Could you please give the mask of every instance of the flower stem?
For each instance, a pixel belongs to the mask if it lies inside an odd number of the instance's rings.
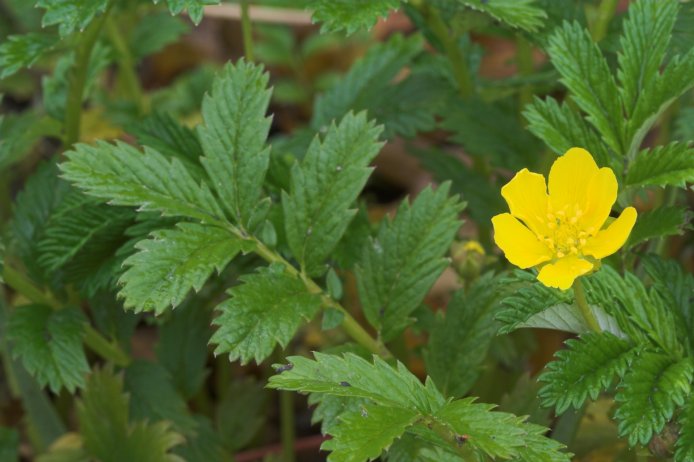
[[[591,28],[591,34],[594,41],[599,43],[606,35],[611,21],[614,16],[619,0],[602,0],[601,4],[599,5],[596,18]]]
[[[252,62],[254,61],[254,52],[252,30],[252,25],[249,12],[249,0],[240,0],[241,14],[241,21],[244,50],[244,54],[247,61]]]
[[[580,310],[589,328],[595,332],[601,332],[602,330],[599,324],[587,302],[584,288],[580,278],[576,278],[573,285],[576,304]]]
[[[131,359],[127,353],[123,351],[118,343],[109,341],[101,334],[89,324],[85,324],[83,341],[89,348],[103,358],[120,367],[126,367],[131,361]]]
[[[293,392],[287,391],[279,391],[281,430],[281,434],[283,462],[295,462],[295,439],[294,416],[294,397]]]
[[[83,100],[89,67],[89,63],[94,46],[103,27],[104,22],[108,16],[110,11],[110,4],[101,17],[91,23],[83,33],[80,44],[76,50],[75,59],[69,79],[65,118],[65,134],[64,145],[68,148],[80,140],[80,132]]]

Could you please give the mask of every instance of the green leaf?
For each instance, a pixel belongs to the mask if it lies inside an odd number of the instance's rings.
[[[225,208],[241,225],[246,226],[250,216],[259,201],[266,172],[269,164],[270,152],[265,145],[272,120],[266,114],[272,92],[267,88],[269,76],[261,67],[241,60],[235,65],[230,64],[226,66],[220,77],[215,79],[211,93],[204,98],[202,108],[204,123],[198,127],[198,132],[205,154],[201,160]]]
[[[675,444],[675,455],[674,460],[677,462],[690,462],[694,461],[694,402],[690,399],[685,402],[682,412],[678,416],[677,421],[680,427],[679,430],[679,435]]]
[[[126,229],[133,223],[135,214],[133,210],[126,208],[108,206],[100,203],[92,197],[86,196],[79,191],[73,189],[65,198],[60,205],[51,216],[44,229],[43,236],[38,244],[39,256],[38,263],[49,272],[55,271],[62,267],[91,244],[91,251],[95,253],[94,242],[99,247],[101,242],[111,252],[113,247],[109,243],[115,241],[121,245],[125,240],[122,235]]]
[[[177,42],[181,36],[189,32],[190,28],[185,22],[164,12],[158,13],[149,13],[141,18],[134,27],[129,35],[129,47],[136,61],[144,58],[163,49],[168,45]]]
[[[57,25],[61,37],[65,37],[76,30],[82,32],[92,21],[96,16],[105,12],[109,2],[108,0],[38,0],[35,6],[46,10],[42,19],[42,27]]]
[[[457,216],[463,207],[457,197],[448,197],[450,183],[445,183],[436,190],[428,188],[422,191],[411,205],[407,201],[403,202],[393,220],[385,219],[382,223],[377,237],[365,248],[356,272],[358,288],[364,312],[370,323],[377,328],[386,341],[393,338],[410,322],[409,315],[419,306],[433,284],[449,262],[444,256],[451,245],[461,223]]]
[[[384,450],[388,449],[395,439],[399,438],[417,419],[418,415],[416,410],[365,405],[359,410],[342,414],[339,419],[339,423],[334,427],[332,432],[333,438],[323,443],[320,449],[331,451],[328,461],[333,462],[359,462],[376,460]]]
[[[195,419],[191,416],[185,402],[175,389],[170,376],[166,369],[159,364],[143,360],[137,360],[126,366],[124,380],[124,389],[129,395],[129,414],[131,419],[137,421],[149,421],[154,422],[164,420],[173,423],[175,430],[185,434],[193,434],[197,426]]]
[[[0,117],[0,170],[5,170],[23,159],[32,152],[34,148],[44,136],[59,137],[61,132],[61,123],[42,113],[28,110],[18,114],[10,114]]]
[[[536,97],[532,103],[526,106],[523,114],[528,122],[528,129],[547,144],[556,154],[562,155],[572,147],[581,146],[588,150],[593,155],[600,166],[612,166],[610,156],[599,136],[595,131],[585,120],[581,114],[566,103],[559,104],[554,98],[548,97],[543,100]]]
[[[638,351],[631,343],[607,332],[598,333],[588,332],[582,334],[577,340],[571,339],[566,341],[567,348],[558,351],[555,355],[556,359],[548,364],[538,380],[545,383],[539,393],[544,406],[555,406],[557,414],[562,414],[570,407],[580,409],[588,398],[596,400],[600,393],[610,387],[616,376],[621,378]]]
[[[543,24],[544,20],[547,16],[545,12],[537,6],[535,0],[458,0],[458,1],[471,8],[488,14],[494,18],[513,27],[522,29],[529,32],[533,32],[539,29]]]
[[[14,243],[13,249],[26,265],[32,277],[38,280],[42,280],[45,272],[38,264],[39,252],[37,244],[41,241],[47,223],[53,213],[59,206],[71,189],[68,183],[59,178],[57,165],[51,163],[42,163],[34,174],[29,177],[23,189],[16,197],[14,211],[14,216],[11,226]]]
[[[630,115],[640,97],[646,98],[650,96],[643,93],[657,77],[669,43],[672,30],[677,17],[678,7],[678,2],[660,2],[656,0],[640,0],[629,7],[627,19],[623,24],[623,29],[620,41],[621,51],[618,55],[619,68],[617,73],[621,87],[620,92],[627,114]]]
[[[635,358],[623,380],[615,399],[620,404],[614,416],[618,422],[620,436],[628,438],[629,445],[633,446],[637,444],[647,445],[653,436],[661,431],[666,423],[671,419],[677,406],[683,406],[688,397],[694,372],[694,365],[690,358],[676,360],[660,353],[644,352]]]
[[[637,221],[628,239],[627,246],[632,247],[654,238],[671,235],[682,234],[682,228],[688,222],[686,209],[674,206],[666,206],[656,208],[648,212],[639,214]]]
[[[626,177],[626,185],[631,187],[654,186],[672,186],[685,187],[687,182],[694,182],[694,149],[683,143],[674,142],[667,145],[640,151],[636,156],[629,168]]]
[[[0,461],[7,462],[19,462],[19,453],[20,439],[18,430],[4,427],[0,427]]]
[[[446,401],[429,378],[424,385],[399,362],[393,367],[376,356],[373,363],[349,353],[341,356],[314,353],[315,360],[299,357],[289,357],[290,367],[284,366],[283,372],[270,378],[268,387],[273,388],[364,399],[372,401],[342,414],[335,425],[329,426],[334,439],[323,447],[337,451],[335,460],[364,461],[374,458],[404,431],[411,432],[419,438],[454,452],[460,450],[460,440],[475,450],[492,457],[522,457],[531,454],[538,458],[528,460],[569,461],[569,454],[559,452],[563,445],[542,436],[546,428],[524,423],[525,418],[499,412],[491,412],[492,405],[473,403],[474,398],[452,401]],[[374,430],[367,433],[361,426],[373,429],[387,419],[392,416],[392,425],[379,437]],[[349,458],[350,451],[358,451],[359,457]],[[374,415],[374,421],[365,420]],[[360,438],[354,438],[354,432],[359,434]],[[365,439],[369,433],[372,439]]]
[[[486,358],[487,352],[498,326],[494,319],[496,301],[499,296],[499,280],[487,274],[476,281],[469,290],[458,290],[447,306],[444,317],[439,314],[429,334],[429,339],[424,355],[427,371],[446,396],[461,397],[465,395],[480,375],[482,363]]]
[[[513,111],[497,104],[488,103],[479,98],[471,98],[464,101],[454,100],[446,107],[441,127],[452,132],[451,140],[462,145],[469,154],[481,158],[488,159],[493,165],[514,170],[518,170],[536,162],[539,143],[521,124]]]
[[[231,382],[216,410],[216,427],[225,447],[231,452],[236,452],[250,443],[261,428],[266,425],[267,417],[268,391],[259,383],[249,377],[243,380],[235,380]]]
[[[215,5],[220,3],[220,0],[166,0],[169,9],[172,15],[178,15],[186,11],[195,25],[199,25],[202,19],[205,5]],[[153,0],[156,5],[162,0]]]
[[[308,6],[313,12],[313,22],[322,22],[321,33],[333,32],[343,30],[349,35],[361,29],[369,30],[375,25],[378,19],[387,17],[390,11],[400,6],[400,0],[311,0]]]
[[[167,160],[163,155],[152,149],[146,147],[143,153],[133,147],[121,142],[111,144],[101,141],[93,146],[78,143],[72,151],[65,154],[69,160],[59,165],[66,179],[93,196],[109,200],[112,205],[140,206],[140,211],[158,211],[167,216],[186,216],[200,220],[216,222],[223,218],[223,213],[206,185],[199,185],[180,161],[176,159]]]
[[[339,242],[357,210],[350,208],[363,188],[372,170],[368,165],[383,145],[377,140],[382,128],[367,120],[366,113],[355,114],[350,113],[343,118],[339,125],[332,124],[322,142],[318,137],[314,138],[302,162],[294,165],[291,172],[291,185],[289,193],[283,192],[282,197],[287,241],[294,256],[309,275],[322,274],[325,270],[324,261]]]
[[[569,89],[576,104],[588,114],[588,119],[602,135],[609,146],[619,154],[626,154],[622,140],[622,108],[618,89],[605,59],[587,31],[578,23],[566,23],[550,37],[548,51],[553,64],[561,74],[563,83]]]
[[[129,133],[135,136],[142,145],[150,147],[168,157],[178,159],[198,178],[204,178],[204,172],[199,160],[203,155],[202,147],[195,131],[179,123],[168,113],[156,112],[155,113],[127,127]]]
[[[9,321],[7,335],[12,345],[12,355],[20,358],[27,371],[33,375],[42,387],[48,385],[52,391],[58,393],[63,387],[72,393],[78,387],[84,386],[84,379],[89,369],[82,343],[83,328],[86,320],[81,311],[74,308],[66,308],[56,311],[44,305],[28,305],[19,308],[13,312]]]
[[[0,79],[6,78],[25,68],[30,68],[47,52],[55,45],[56,39],[53,35],[42,33],[28,33],[28,34],[8,36],[0,46]]]
[[[221,314],[213,321],[219,327],[212,337],[211,342],[217,345],[214,354],[229,353],[231,361],[238,359],[244,364],[253,359],[259,363],[269,356],[278,344],[285,347],[295,334],[300,325],[314,317],[321,305],[321,300],[317,295],[311,294],[300,279],[287,273],[282,267],[272,266],[268,268],[262,268],[256,273],[249,274],[239,277],[243,283],[233,288],[228,292],[231,297],[216,308]]]
[[[150,424],[145,422],[129,423],[128,396],[123,391],[122,379],[117,377],[110,370],[96,370],[90,376],[77,408],[80,430],[85,448],[92,457],[103,462],[118,462],[126,460],[138,460],[156,462],[180,462],[179,458],[170,453],[171,449],[184,441],[181,435],[172,431],[168,422],[162,421]]]
[[[333,120],[339,120],[351,110],[369,110],[370,116],[374,110],[383,112],[384,108],[378,108],[387,102],[391,106],[394,101],[382,99],[382,95],[389,87],[390,83],[406,65],[410,63],[414,56],[421,52],[423,44],[421,37],[415,36],[406,39],[398,34],[384,43],[371,47],[367,53],[351,67],[349,71],[339,82],[317,98],[314,109],[314,114],[310,125],[316,130],[321,130],[328,127]],[[388,124],[389,120],[377,119],[381,122]]]
[[[196,303],[188,303],[173,311],[166,323],[160,326],[158,331],[157,356],[160,363],[170,374],[177,389],[185,398],[190,399],[200,390],[209,371],[205,368],[208,356],[207,344],[211,334],[210,324],[211,318],[209,310],[204,309]]]
[[[159,315],[170,306],[175,307],[182,302],[191,289],[198,292],[214,271],[221,272],[232,259],[242,250],[248,250],[247,244],[243,242],[226,230],[211,226],[182,222],[175,229],[163,230],[153,232],[150,239],[140,241],[135,247],[140,251],[125,260],[124,265],[130,268],[118,280],[123,287],[119,295],[124,298],[124,306],[138,311],[153,311]]]

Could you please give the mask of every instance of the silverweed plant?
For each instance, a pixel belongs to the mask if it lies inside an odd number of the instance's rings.
[[[690,224],[694,177],[694,2],[671,0],[257,0],[0,0],[0,200],[2,292],[0,298],[0,461],[79,462],[237,461],[426,462],[487,461],[694,461],[694,244]]]

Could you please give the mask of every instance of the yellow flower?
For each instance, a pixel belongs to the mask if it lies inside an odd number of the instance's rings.
[[[620,216],[604,227],[617,197],[618,184],[613,171],[608,168],[599,168],[589,152],[580,148],[572,148],[554,162],[550,170],[548,189],[543,176],[524,169],[517,173],[511,181],[502,188],[501,193],[508,204],[510,212],[497,215],[492,218],[495,241],[512,264],[524,269],[536,266],[540,267],[538,278],[543,284],[564,290],[569,288],[576,278],[591,271],[600,259],[615,253],[626,241],[635,223],[637,214],[633,207],[626,207]]]

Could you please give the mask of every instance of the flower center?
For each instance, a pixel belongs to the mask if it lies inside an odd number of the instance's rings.
[[[581,218],[584,212],[576,206],[572,208],[565,206],[561,209],[555,210],[549,207],[545,222],[548,230],[548,234],[541,237],[553,253],[556,258],[561,258],[567,255],[581,255],[581,250],[590,235],[591,229],[584,230],[581,224]]]

